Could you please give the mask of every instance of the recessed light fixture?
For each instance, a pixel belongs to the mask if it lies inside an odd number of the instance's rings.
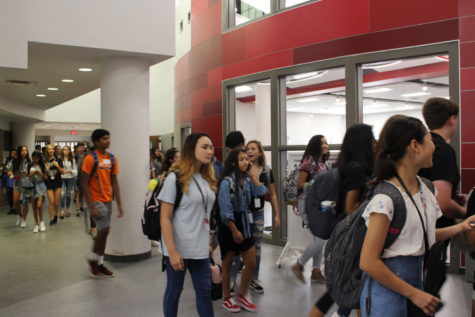
[[[428,84],[424,83],[422,89],[423,91],[427,91],[428,89],[427,85]]]
[[[377,88],[365,89],[363,92],[367,94],[378,93],[392,91],[392,89],[390,88],[384,87],[380,87],[382,88]]]
[[[36,94],[37,97],[46,97],[46,95],[44,94]]]
[[[245,86],[236,86],[235,88],[235,92],[239,93],[251,91],[254,89],[249,86],[243,85]]]
[[[62,79],[62,82],[69,83],[71,83],[75,81],[71,79],[70,79]]]
[[[431,95],[431,93],[425,92],[413,92],[415,93],[410,93],[402,94],[401,97],[411,98],[412,97],[417,97]]]
[[[47,89],[47,90],[54,91],[60,90],[58,88],[54,87],[50,87],[48,88]]]
[[[381,68],[390,67],[398,64],[402,62],[403,61],[400,60],[396,61],[389,61],[372,63],[363,65],[362,68],[365,69],[377,69]]]
[[[305,103],[314,102],[320,100],[317,98],[312,97],[310,98],[305,98],[297,100],[295,101],[301,103]]]
[[[94,69],[90,68],[79,68],[78,70],[81,72],[90,72]]]

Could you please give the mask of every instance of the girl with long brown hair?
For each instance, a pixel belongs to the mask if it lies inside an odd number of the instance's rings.
[[[164,317],[177,317],[179,300],[183,286],[186,270],[190,271],[196,296],[196,304],[199,317],[210,317],[214,316],[211,294],[211,285],[209,237],[210,212],[215,200],[215,194],[217,190],[212,163],[214,148],[210,137],[203,133],[192,133],[185,140],[182,156],[180,161],[172,165],[171,171],[167,176],[158,198],[161,202],[161,210],[160,219],[167,277],[167,284],[164,296],[163,305]]]

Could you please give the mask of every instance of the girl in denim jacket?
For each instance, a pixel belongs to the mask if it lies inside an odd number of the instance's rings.
[[[229,154],[225,164],[218,194],[221,224],[218,236],[222,259],[222,267],[223,291],[224,295],[223,308],[231,312],[237,312],[243,309],[254,312],[258,309],[247,294],[249,285],[255,265],[256,259],[254,244],[254,240],[251,229],[251,224],[253,223],[252,214],[249,208],[253,196],[263,196],[266,192],[266,187],[259,182],[258,176],[250,172],[250,164],[248,156],[245,150],[235,150]],[[241,254],[245,265],[238,294],[236,299],[237,303],[232,298],[230,292],[230,271],[234,256]]]

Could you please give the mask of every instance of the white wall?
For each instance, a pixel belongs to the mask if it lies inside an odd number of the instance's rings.
[[[150,135],[158,135],[169,134],[174,132],[175,76],[175,67],[177,60],[190,50],[191,44],[191,24],[188,23],[187,18],[188,13],[191,9],[191,0],[176,0],[175,21],[176,56],[151,67],[150,72]],[[101,123],[100,112],[100,89],[96,90],[50,109],[46,111],[46,121],[53,122],[74,122],[97,123]],[[179,23],[183,19],[184,31],[180,31]],[[148,30],[147,34],[154,33]]]
[[[18,102],[12,100],[0,94],[0,109],[10,115],[14,117],[18,120],[26,119],[30,121],[39,120],[37,121],[44,120],[45,116],[45,111],[25,104]]]
[[[4,118],[0,118],[0,129],[6,131],[10,131],[11,129],[11,125],[9,120]]]
[[[287,144],[292,145],[306,145],[312,136],[319,134],[321,134],[325,136],[329,144],[338,144],[342,142],[346,129],[345,116],[335,115],[315,114],[287,112]]]
[[[366,124],[373,126],[373,132],[376,138],[378,138],[383,126],[388,118],[396,113],[392,113],[388,112],[390,113],[382,113],[378,114],[364,115],[363,119]],[[403,114],[409,116],[415,117],[419,119],[423,122],[424,122],[424,120],[422,114],[422,110],[411,110],[409,111],[404,111],[398,112],[399,114]]]
[[[101,123],[100,110],[100,89],[97,89],[84,95],[49,109],[45,111],[45,121],[50,122],[70,122],[93,123]]]
[[[174,0],[139,0],[135,1],[97,0],[66,1],[62,0],[15,0],[15,1],[1,1],[0,20],[0,42],[3,48],[0,57],[0,67],[9,67],[26,68],[28,64],[28,57],[27,45],[28,41],[35,42],[77,46],[113,50],[173,56],[175,52],[175,40],[173,32],[174,16]],[[11,32],[13,26],[15,32]]]

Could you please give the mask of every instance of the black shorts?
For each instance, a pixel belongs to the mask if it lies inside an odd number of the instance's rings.
[[[226,225],[222,224],[219,228],[218,233],[218,238],[221,254],[222,261],[226,256],[226,254],[230,251],[234,252],[237,255],[253,247],[255,243],[254,237],[247,238],[246,237],[242,243],[238,244],[234,242],[231,231]]]
[[[48,179],[45,180],[45,185],[46,183],[47,190],[55,190],[62,187],[62,180],[61,178],[57,179],[55,178],[54,180]]]

